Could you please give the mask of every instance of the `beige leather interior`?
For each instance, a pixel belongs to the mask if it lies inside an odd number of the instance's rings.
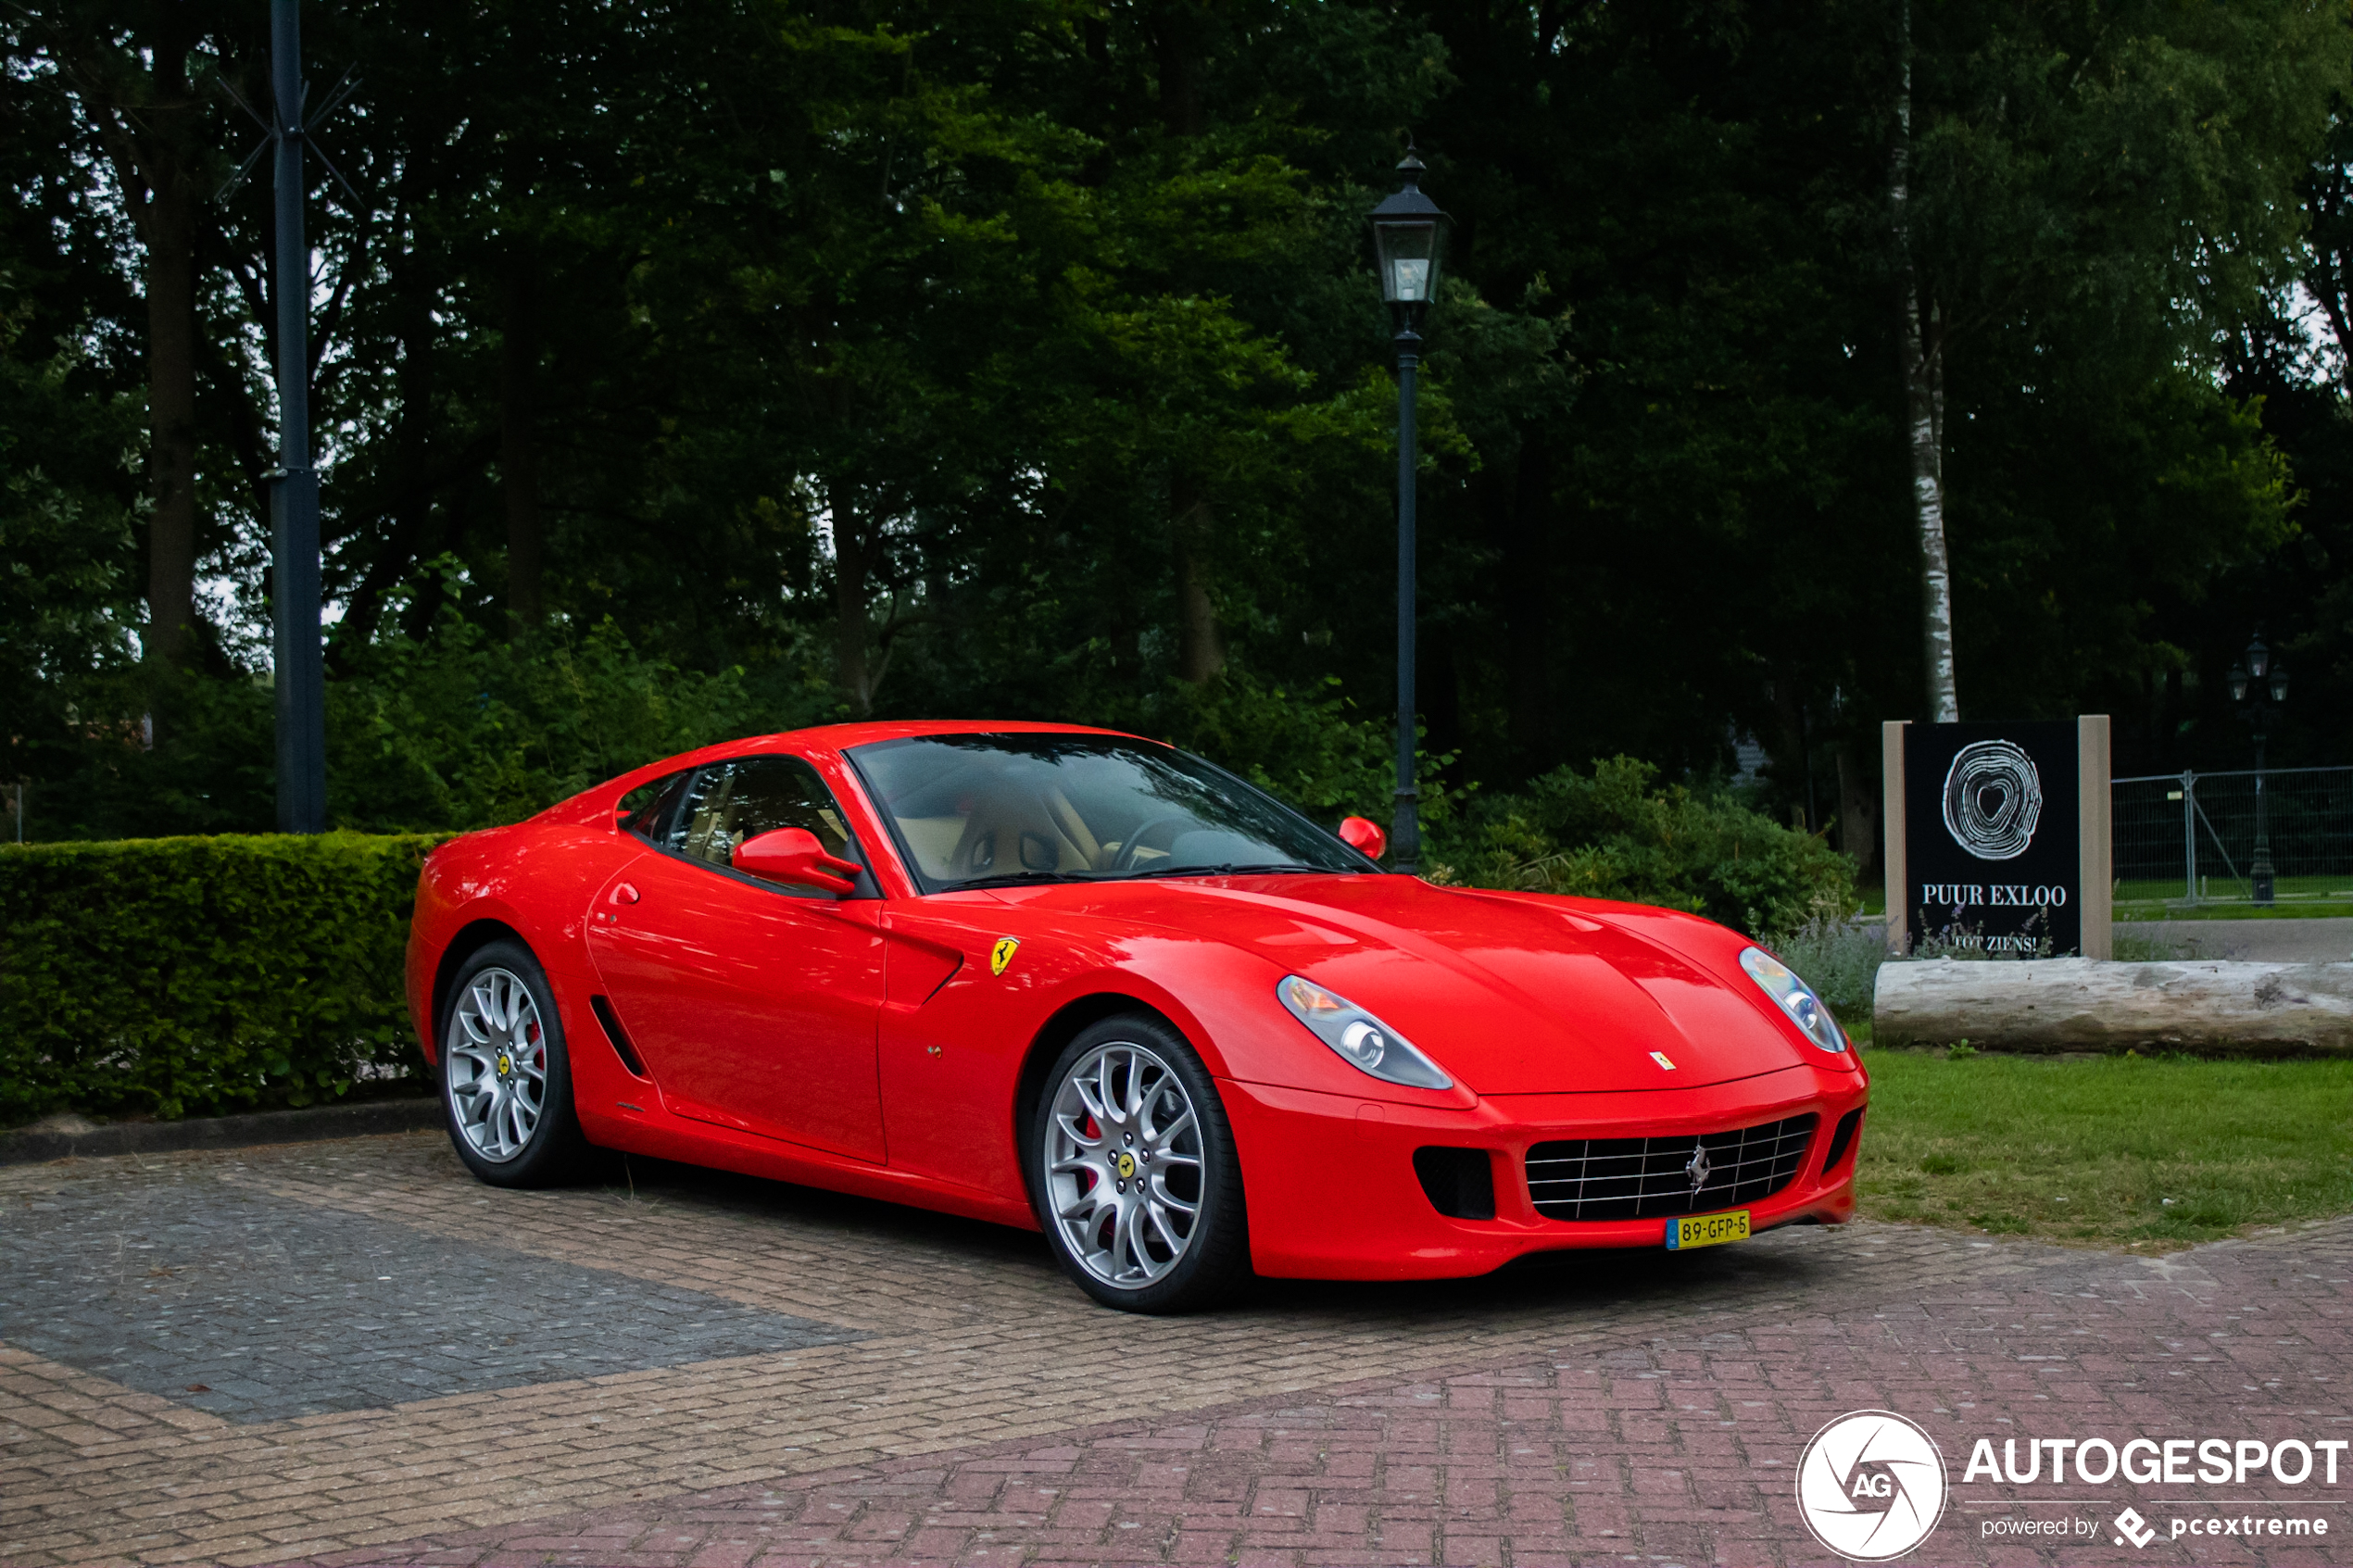
[[[1063,872],[1095,870],[1101,851],[1080,818],[1059,790],[1034,794],[1009,788],[981,799],[964,822],[946,873],[957,878],[1011,874],[1025,871]]]

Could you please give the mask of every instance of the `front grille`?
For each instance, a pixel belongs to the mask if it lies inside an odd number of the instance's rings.
[[[1573,1221],[1628,1220],[1698,1213],[1761,1200],[1787,1186],[1798,1173],[1818,1119],[1810,1113],[1749,1128],[1694,1135],[1554,1141],[1532,1147],[1526,1162],[1533,1207],[1548,1218]],[[1704,1179],[1694,1191],[1692,1180],[1694,1160],[1703,1149],[1706,1155]]]

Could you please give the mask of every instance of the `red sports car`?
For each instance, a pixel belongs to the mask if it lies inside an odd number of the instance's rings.
[[[553,1179],[589,1144],[876,1197],[1043,1231],[1069,1276],[1104,1304],[1152,1312],[1202,1305],[1257,1275],[1393,1280],[1478,1274],[1525,1254],[1569,1248],[1700,1247],[1778,1225],[1847,1220],[1868,1079],[1834,1019],[1797,975],[1735,932],[1679,911],[1531,894],[1444,887],[1381,871],[1379,830],[1351,818],[1336,836],[1232,774],[1171,747],[1117,733],[1035,723],[855,723],[738,741],[641,768],[516,825],[454,839],[426,862],[407,959],[409,1005],[439,1073],[456,1151],[484,1181],[519,1185]]]

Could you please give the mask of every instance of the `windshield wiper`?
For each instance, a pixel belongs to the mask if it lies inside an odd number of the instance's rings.
[[[1030,883],[1056,883],[1098,880],[1082,874],[1050,871],[1024,871],[961,880],[953,884],[951,890],[962,890],[999,884]]]
[[[1295,862],[1262,862],[1258,863],[1223,863],[1212,865],[1157,869],[1128,873],[1125,879],[1290,872],[1314,873],[1324,869]]]

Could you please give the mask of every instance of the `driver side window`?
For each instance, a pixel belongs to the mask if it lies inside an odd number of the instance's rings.
[[[798,758],[759,755],[706,767],[693,777],[671,817],[663,847],[686,857],[723,868],[730,866],[735,849],[748,840],[781,828],[803,828],[814,834],[828,855],[858,859],[837,803],[812,767]]]

